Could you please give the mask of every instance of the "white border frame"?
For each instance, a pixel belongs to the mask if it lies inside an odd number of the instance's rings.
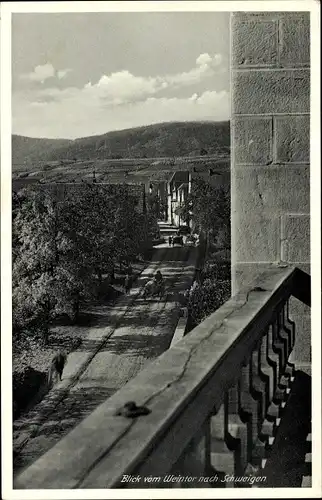
[[[211,498],[215,496],[223,498],[320,498],[322,494],[321,477],[321,324],[321,241],[320,237],[321,225],[321,195],[320,116],[320,4],[312,0],[292,1],[251,1],[117,1],[101,2],[7,2],[1,4],[1,127],[1,300],[1,316],[2,346],[1,359],[2,389],[1,393],[2,411],[2,490],[4,499],[29,500],[59,499],[113,499],[134,498],[138,499],[191,498]],[[12,368],[10,360],[12,359],[11,332],[11,183],[11,13],[100,12],[118,12],[120,11],[138,12],[187,11],[231,11],[311,11],[311,190],[311,242],[312,318],[312,427],[312,488],[275,488],[235,489],[158,489],[60,490],[12,490],[12,388],[11,384]]]

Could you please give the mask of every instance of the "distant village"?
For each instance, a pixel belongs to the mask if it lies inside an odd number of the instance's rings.
[[[17,165],[14,170],[12,180],[12,190],[16,192],[30,185],[54,185],[56,189],[62,192],[66,189],[76,189],[86,183],[98,183],[112,185],[127,184],[133,186],[133,191],[139,196],[141,209],[143,211],[147,195],[156,195],[164,210],[162,216],[164,221],[177,226],[181,224],[180,216],[177,212],[178,207],[182,206],[187,196],[191,191],[195,179],[202,179],[214,186],[230,186],[230,158],[218,155],[211,156],[168,158],[116,159],[89,161],[66,160],[56,161],[39,164],[31,171]]]

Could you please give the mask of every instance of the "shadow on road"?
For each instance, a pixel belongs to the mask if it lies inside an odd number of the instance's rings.
[[[14,474],[17,474],[36,460],[39,456],[47,451],[51,448],[62,438],[67,434],[86,417],[100,404],[101,404],[115,392],[115,388],[103,387],[97,384],[97,386],[75,390],[64,398],[63,402],[58,405],[55,411],[50,417],[39,429],[36,436],[28,442],[21,455],[17,455],[14,460]],[[34,424],[32,420],[28,420],[21,429],[22,432],[32,432]],[[48,411],[50,408],[50,402],[48,402]]]

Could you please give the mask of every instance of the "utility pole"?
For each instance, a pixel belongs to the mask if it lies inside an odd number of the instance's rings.
[[[145,216],[147,212],[146,199],[145,184],[142,184],[143,192],[143,213]]]

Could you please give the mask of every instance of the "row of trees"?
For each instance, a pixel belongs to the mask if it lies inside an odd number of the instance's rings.
[[[96,184],[84,184],[76,189],[65,189],[64,193],[47,188],[27,189],[13,195],[13,326],[14,334],[19,335],[21,330],[34,328],[43,332],[45,342],[48,337],[49,326],[54,318],[65,313],[76,322],[82,301],[92,298],[105,275],[113,277],[115,265],[123,260],[129,262],[149,246],[151,235],[155,229],[156,220],[152,213],[145,213],[138,209],[139,196],[133,193],[128,185],[104,186]]]

